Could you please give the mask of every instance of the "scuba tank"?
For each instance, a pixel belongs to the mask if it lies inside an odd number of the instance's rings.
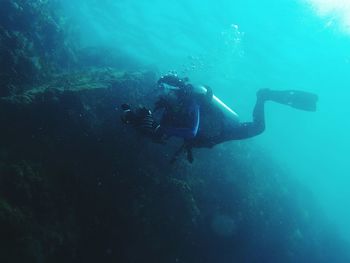
[[[193,93],[202,96],[206,96],[210,97],[210,104],[212,108],[219,111],[224,115],[226,120],[233,125],[238,125],[239,121],[239,117],[237,113],[211,92],[211,90],[203,85],[199,85],[195,86],[188,83],[188,78],[182,78],[184,79],[179,78],[176,74],[170,74],[161,77],[158,81],[158,87],[161,87],[163,92],[167,97],[171,99],[176,93],[176,96],[182,96],[186,97],[188,93],[189,94]]]
[[[239,117],[237,113],[216,96],[213,93],[212,96],[211,102],[213,106],[221,111],[225,116],[226,117],[232,121],[237,124],[239,123]],[[194,87],[194,92],[198,94],[206,95],[208,91],[208,90],[205,86],[201,85]]]

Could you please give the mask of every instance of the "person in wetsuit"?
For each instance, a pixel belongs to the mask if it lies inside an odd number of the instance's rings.
[[[154,113],[160,112],[160,119],[156,121],[151,111],[145,108],[140,108],[133,112],[127,104],[122,104],[123,113],[122,118],[123,122],[131,125],[143,134],[151,138],[156,142],[163,142],[170,137],[174,136],[179,137],[184,139],[184,143],[181,147],[175,154],[173,160],[183,151],[187,152],[187,159],[191,162],[193,161],[192,148],[208,147],[209,148],[221,143],[232,140],[240,140],[253,137],[262,133],[265,129],[265,115],[264,108],[266,101],[272,101],[291,106],[298,109],[310,111],[316,111],[317,95],[307,92],[292,90],[281,91],[266,89],[262,89],[257,92],[257,100],[253,112],[253,120],[249,122],[230,123],[216,108],[216,114],[212,114],[215,110],[211,102],[213,95],[212,91],[208,86],[206,94],[197,94],[192,84],[188,83],[188,79],[182,79],[174,75],[165,75],[158,80],[158,88],[167,90],[166,95],[160,97],[155,104]],[[205,128],[201,127],[201,115],[209,115],[208,111],[212,115],[211,118],[219,119],[218,132],[212,134],[208,134]]]
[[[166,90],[165,94],[156,101],[153,112],[145,108],[139,108],[134,111],[133,112],[128,104],[123,104],[122,107],[123,112],[122,121],[127,124],[131,124],[132,126],[143,134],[159,142],[160,140],[174,136],[189,140],[195,138],[198,132],[200,121],[200,101],[204,99],[194,93],[193,86],[187,83],[185,79],[181,79],[174,75],[166,75],[158,80],[158,88]],[[159,115],[157,122],[154,117],[155,114]]]

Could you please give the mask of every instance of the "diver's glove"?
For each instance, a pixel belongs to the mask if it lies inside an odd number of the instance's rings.
[[[129,105],[123,103],[122,107],[123,113],[121,117],[122,121],[126,124],[132,125],[135,129],[144,135],[150,138],[155,142],[160,143],[164,143],[164,134],[159,124],[153,119],[152,112],[145,107],[141,107],[133,111],[131,109]]]
[[[138,121],[135,126],[137,129],[146,135],[153,136],[159,125],[154,121],[151,111],[145,108],[141,108],[137,110],[137,114],[139,115]]]
[[[164,144],[165,142],[165,138],[163,130],[162,130],[160,125],[153,119],[152,112],[149,110],[145,108],[142,108],[137,110],[142,112],[141,113],[142,118],[139,119],[137,125],[136,123],[135,128],[141,132],[141,133],[150,138],[156,143]]]

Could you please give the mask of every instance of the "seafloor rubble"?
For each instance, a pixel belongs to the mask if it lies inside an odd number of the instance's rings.
[[[118,105],[126,101],[135,106],[145,102],[151,104],[156,76],[151,72],[120,72],[108,68],[57,76],[46,84],[17,95],[0,98],[0,262],[212,262],[216,262],[217,257],[222,262],[324,262],[346,256],[337,237],[323,220],[310,195],[290,179],[287,174],[257,149],[251,149],[246,142],[236,142],[209,150],[195,150],[196,161],[191,165],[181,158],[172,166],[169,161],[179,142],[175,141],[164,145],[154,144],[120,123]],[[338,253],[326,254],[323,250],[326,244],[333,244]]]

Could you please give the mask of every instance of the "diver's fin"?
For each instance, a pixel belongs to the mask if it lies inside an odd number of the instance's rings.
[[[318,95],[313,93],[303,91],[295,90],[288,90],[280,91],[272,90],[268,90],[268,93],[267,98],[272,101],[283,104],[288,105],[297,109],[308,111],[316,111],[316,108],[318,99]]]

